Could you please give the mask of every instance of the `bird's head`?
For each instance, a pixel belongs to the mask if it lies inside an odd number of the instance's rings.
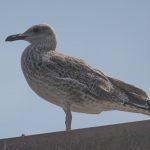
[[[26,30],[25,32],[18,34],[8,36],[5,41],[10,41],[23,40],[27,41],[33,45],[38,45],[42,46],[43,45],[44,47],[47,46],[47,48],[55,49],[56,47],[56,37],[54,31],[49,25],[45,24],[38,24],[40,25],[35,25]]]

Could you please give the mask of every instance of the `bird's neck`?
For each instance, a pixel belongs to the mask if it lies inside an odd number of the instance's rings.
[[[41,41],[37,41],[35,42],[30,45],[31,48],[37,50],[35,51],[43,52],[50,51],[54,51],[56,48],[56,44],[57,44],[55,39],[51,40],[46,40],[48,39]]]

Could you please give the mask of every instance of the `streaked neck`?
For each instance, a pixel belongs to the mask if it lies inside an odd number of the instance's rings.
[[[54,51],[56,49],[56,45],[57,43],[55,39],[51,40],[45,40],[38,42],[32,43],[30,46],[35,49],[41,51]]]

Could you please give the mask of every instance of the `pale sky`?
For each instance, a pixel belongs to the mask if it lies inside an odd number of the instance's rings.
[[[28,44],[27,42],[21,41],[11,43],[5,42],[5,39],[8,35],[23,32],[29,27],[35,24],[46,23],[52,25],[56,32],[58,45],[57,46],[57,50],[68,55],[84,59],[89,64],[99,69],[108,75],[119,79],[139,87],[150,93],[150,0],[103,0],[74,0],[76,1],[66,0],[61,1],[55,0],[15,0],[11,1],[5,0],[0,0],[0,17],[1,21],[0,26],[0,41],[1,49],[0,60],[1,76],[0,81],[1,85],[0,90],[0,138],[4,138],[20,136],[23,133],[27,135],[52,132],[65,130],[65,115],[62,109],[46,101],[39,97],[30,89],[25,80],[21,70],[20,61],[21,55],[23,51]],[[139,114],[116,111],[112,111],[108,112],[104,112],[98,115],[89,115],[78,113],[73,113],[73,121],[72,125],[73,129],[90,127],[127,122],[150,119],[150,117],[145,115]]]

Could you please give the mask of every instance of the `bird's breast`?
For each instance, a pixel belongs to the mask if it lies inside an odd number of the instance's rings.
[[[54,86],[54,82],[53,78],[54,74],[49,71],[43,63],[43,61],[47,61],[44,59],[48,59],[49,58],[45,57],[39,53],[33,52],[32,50],[26,49],[23,53],[21,59],[21,65],[23,73],[28,84],[34,92],[40,96],[41,97],[55,104],[60,105],[61,105],[61,103],[60,101],[58,102],[59,98],[60,99],[60,95],[63,95],[63,93],[62,93],[56,89],[58,87]],[[50,65],[50,62],[49,63]]]

